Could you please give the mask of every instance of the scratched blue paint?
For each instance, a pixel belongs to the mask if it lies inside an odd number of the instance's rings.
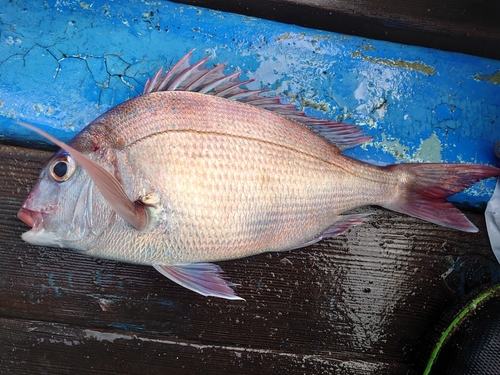
[[[229,61],[226,71],[243,70],[242,78],[256,78],[249,88],[265,87],[315,116],[357,124],[375,139],[367,145],[346,151],[348,155],[377,164],[424,161],[469,162],[495,164],[493,144],[500,139],[499,112],[500,84],[492,78],[500,69],[500,61],[336,34],[162,1],[128,1],[125,7],[121,2],[97,0],[90,2],[68,0],[63,2],[51,0],[42,4],[21,6],[14,2],[4,2],[1,10],[0,45],[0,139],[26,143],[40,140],[37,136],[16,125],[17,120],[34,123],[67,141],[95,117],[117,104],[139,94],[147,78],[163,65],[170,65],[191,49],[196,48],[193,60],[212,55],[211,65]],[[484,205],[493,191],[494,183],[489,181],[480,184],[455,198],[459,202],[479,206]]]
[[[139,332],[144,331],[144,327],[140,325],[136,324],[132,324],[124,323],[113,322],[113,323],[108,324],[108,327],[114,328],[129,332]]]
[[[435,108],[435,112],[433,118],[434,123],[444,123],[446,122],[445,126],[451,129],[455,129],[461,119],[461,115],[462,113],[460,109],[451,105],[446,103],[442,103]]]
[[[61,292],[60,291],[60,287],[55,285],[55,283],[53,279],[54,275],[54,273],[53,272],[49,272],[48,278],[48,282],[49,286],[53,289],[56,295],[56,298],[61,298],[62,296]]]
[[[95,283],[99,286],[102,286],[102,272],[101,270],[97,270],[96,273],[95,279]]]
[[[160,305],[165,307],[169,307],[169,308],[174,306],[174,302],[171,300],[160,300],[159,303]]]

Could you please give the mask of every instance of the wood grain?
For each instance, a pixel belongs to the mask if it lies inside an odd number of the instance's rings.
[[[500,3],[495,1],[443,0],[360,0],[356,1],[344,0],[173,0],[177,2],[189,4],[292,24],[339,33],[420,46],[493,58],[500,59]]]
[[[245,302],[202,297],[170,282],[152,268],[90,258],[71,250],[30,246],[19,237],[28,228],[16,218],[16,213],[50,153],[28,149],[0,145],[0,268],[0,372],[16,374],[34,373],[67,374],[73,373],[186,374],[218,374],[223,373],[262,374],[402,374],[414,368],[423,339],[444,310],[465,293],[487,282],[499,280],[500,269],[491,252],[482,214],[467,214],[480,229],[478,234],[461,233],[377,208],[367,208],[377,214],[369,223],[353,229],[346,234],[305,249],[282,253],[265,254],[244,259],[219,263],[230,280],[239,284],[237,291]]]

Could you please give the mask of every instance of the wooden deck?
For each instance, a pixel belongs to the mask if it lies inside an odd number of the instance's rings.
[[[468,234],[446,229],[415,219],[380,209],[367,208],[377,213],[369,223],[355,228],[343,235],[307,248],[285,253],[267,254],[221,263],[230,280],[239,283],[238,292],[246,301],[229,301],[201,296],[175,285],[151,268],[90,258],[70,250],[29,246],[19,236],[28,228],[16,218],[16,213],[50,153],[0,144],[0,255],[2,262],[0,278],[0,367],[2,374],[160,374],[405,374],[418,362],[419,347],[425,346],[424,337],[445,309],[466,292],[482,284],[499,279],[500,269],[490,249],[482,215],[471,213],[467,215],[480,229],[479,234]]]

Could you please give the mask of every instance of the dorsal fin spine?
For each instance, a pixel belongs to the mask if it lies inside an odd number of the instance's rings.
[[[291,120],[301,123],[327,139],[336,145],[342,150],[355,146],[370,140],[373,137],[365,136],[359,127],[353,125],[314,118],[306,116],[304,112],[296,110],[294,105],[281,103],[281,97],[270,97],[260,96],[266,89],[251,90],[241,87],[254,81],[254,79],[249,79],[245,81],[240,81],[241,70],[227,75],[223,73],[226,63],[217,66],[211,69],[206,69],[206,62],[211,58],[208,56],[192,65],[188,62],[194,50],[191,50],[170,69],[163,74],[161,68],[152,78],[147,81],[143,91],[143,95],[155,92],[166,91],[189,91],[198,92],[209,95],[222,97],[229,100],[242,102],[256,107],[274,112]]]
[[[192,82],[196,81],[201,76],[204,74],[197,74],[197,71],[201,71],[205,70],[205,63],[211,58],[208,55],[207,57],[190,66],[180,73],[172,82],[165,91],[173,91],[178,89],[184,81],[188,81],[188,78]],[[187,87],[191,84],[186,84]],[[188,91],[190,90],[185,90]]]

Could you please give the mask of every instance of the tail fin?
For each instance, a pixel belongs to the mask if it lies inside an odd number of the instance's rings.
[[[393,165],[383,168],[398,176],[400,192],[397,198],[383,207],[422,219],[443,226],[467,232],[478,232],[477,228],[467,219],[463,213],[444,198],[459,192],[475,182],[488,177],[500,176],[500,169],[490,166],[470,164],[444,164],[427,163],[423,164],[405,164]]]

